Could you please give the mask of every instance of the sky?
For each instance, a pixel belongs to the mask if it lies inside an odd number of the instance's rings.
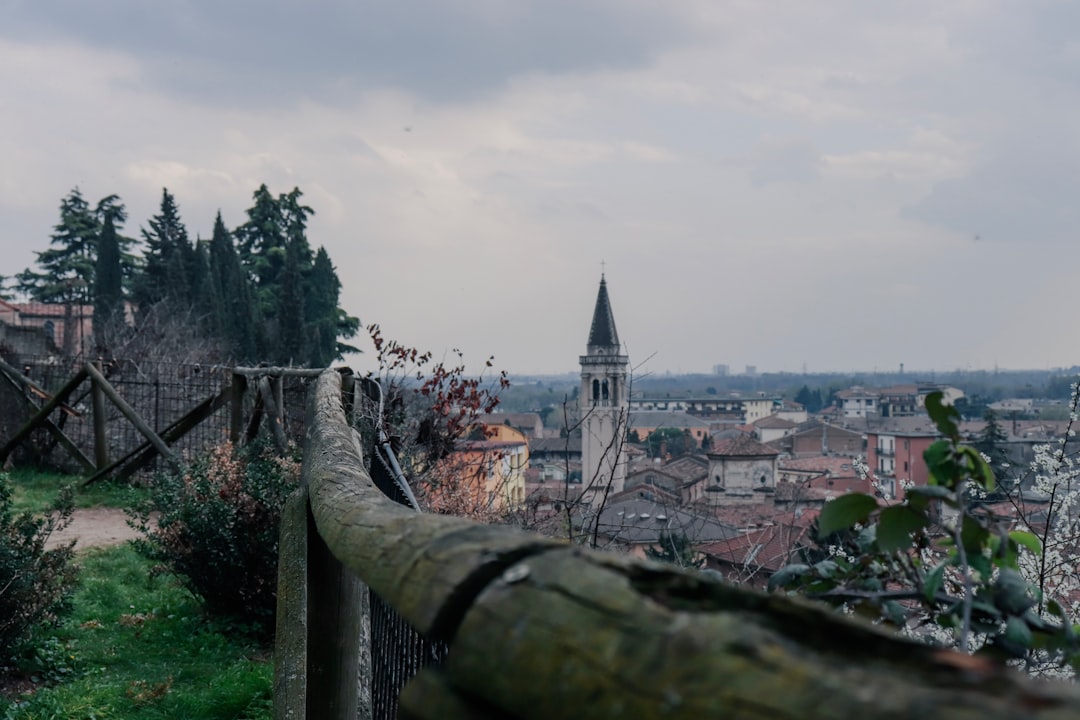
[[[114,192],[128,205],[131,236],[158,210],[163,187],[175,195],[190,234],[208,238],[218,209],[229,227],[239,226],[260,183],[280,194],[298,186],[315,212],[308,239],[327,248],[342,280],[344,309],[402,342],[441,354],[459,347],[473,364],[495,355],[495,365],[516,374],[574,372],[585,345],[601,272],[605,273],[620,338],[634,365],[650,372],[708,372],[716,364],[776,371],[1050,368],[1080,364],[1080,333],[1072,328],[1080,250],[1080,4],[1072,0],[818,0],[812,3],[769,0],[310,0],[170,0],[0,0],[0,275],[20,272],[47,246],[61,198],[77,185],[91,203]]]

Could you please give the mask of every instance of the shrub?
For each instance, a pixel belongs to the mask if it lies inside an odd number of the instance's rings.
[[[132,511],[143,537],[135,544],[139,552],[179,577],[188,590],[201,599],[209,613],[250,625],[265,637],[272,633],[274,622],[279,525],[285,499],[298,486],[299,464],[295,458],[281,458],[264,441],[237,448],[226,442],[178,472],[160,474],[151,487],[149,499]]]
[[[0,476],[0,663],[19,659],[23,655],[32,653],[36,631],[54,625],[70,608],[70,598],[77,580],[77,568],[73,562],[73,543],[47,550],[45,544],[52,533],[69,525],[73,509],[73,493],[70,487],[63,489],[46,514],[36,515],[28,511],[14,513],[12,507],[12,494],[6,476]]]

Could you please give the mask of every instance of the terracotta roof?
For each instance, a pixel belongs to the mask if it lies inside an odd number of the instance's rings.
[[[771,572],[776,572],[790,562],[794,553],[804,543],[809,527],[777,524],[751,531],[738,537],[712,543],[695,546],[697,550],[721,562],[744,567],[764,569]]]
[[[65,317],[67,305],[60,303],[52,303],[30,302],[28,303],[13,303],[14,306],[22,315],[56,317]],[[72,305],[71,308],[73,316],[87,318],[92,317],[93,313],[93,305]]]
[[[828,473],[837,476],[851,476],[856,474],[852,465],[852,459],[847,457],[827,456],[815,456],[796,459],[781,459],[778,463],[779,470],[791,470],[799,472],[816,472],[820,474]]]
[[[797,423],[775,415],[771,415],[760,419],[751,424],[760,429],[788,429],[797,427]]]
[[[714,442],[713,450],[709,454],[710,456],[741,457],[776,456],[780,454],[779,451],[767,445],[762,444],[747,436],[735,438]]]

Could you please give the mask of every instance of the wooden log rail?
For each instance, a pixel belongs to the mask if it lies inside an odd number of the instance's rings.
[[[326,627],[326,617],[348,617],[355,575],[364,581],[422,633],[449,642],[450,652],[442,669],[421,671],[400,695],[399,717],[414,719],[495,718],[799,718],[952,719],[1077,718],[1080,714],[1080,691],[1072,684],[1043,684],[984,659],[916,644],[806,602],[731,586],[696,574],[626,556],[587,550],[507,527],[483,525],[455,517],[418,514],[385,499],[364,471],[357,442],[343,412],[341,375],[328,371],[320,376],[311,396],[303,475],[307,485],[289,506],[292,517],[315,527],[287,523],[283,530],[274,713],[280,718],[355,718],[356,648],[349,634]],[[338,566],[330,571],[322,561],[306,569],[295,548],[324,545]],[[336,672],[339,692],[327,692],[326,679]]]

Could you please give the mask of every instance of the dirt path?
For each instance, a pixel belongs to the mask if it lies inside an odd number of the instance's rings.
[[[117,545],[138,537],[138,533],[127,525],[127,516],[121,508],[90,508],[88,509],[76,509],[73,514],[72,522],[65,530],[52,534],[47,543],[47,547],[54,547],[73,539],[77,541],[76,549]]]

